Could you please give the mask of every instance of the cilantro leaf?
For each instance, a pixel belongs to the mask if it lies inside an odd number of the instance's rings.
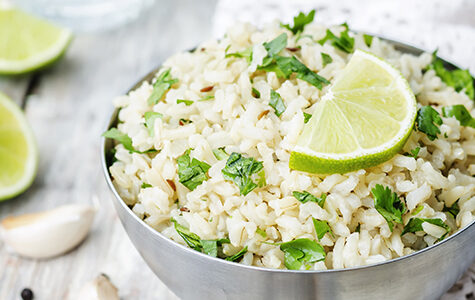
[[[218,257],[219,249],[224,243],[230,243],[230,239],[218,239],[216,240],[200,240],[202,247],[202,252],[206,254],[213,257]]]
[[[171,218],[171,222],[175,223],[174,224],[175,229],[177,232],[183,239],[189,247],[197,251],[201,251],[203,247],[202,246],[201,240],[199,236],[194,233],[193,233],[187,228],[179,224],[175,219]]]
[[[266,231],[263,230],[259,228],[257,228],[256,231],[256,233],[263,237],[264,238],[268,237],[267,236],[267,235]]]
[[[318,41],[319,45],[324,45],[326,41],[331,41],[331,44],[335,47],[347,53],[352,53],[354,49],[354,38],[350,37],[348,25],[344,23],[345,30],[340,33],[340,37],[337,37],[333,32],[328,29],[327,29],[325,37]]]
[[[326,233],[329,232],[332,236],[333,234],[333,233],[327,221],[322,220],[318,220],[312,217],[313,221],[318,240],[321,240]]]
[[[271,89],[270,94],[270,98],[269,105],[274,108],[275,113],[279,118],[284,111],[285,111],[286,107],[281,97],[278,93]]]
[[[277,37],[269,42],[264,42],[264,46],[267,51],[267,56],[263,58],[262,65],[263,66],[267,66],[271,64],[274,57],[275,56],[279,53],[286,47],[287,43],[287,34],[283,33]]]
[[[401,234],[401,236],[409,232],[415,233],[413,232],[423,231],[422,225],[425,221],[432,224],[443,228],[446,230],[446,234],[445,234],[439,239],[441,240],[449,233],[450,229],[450,227],[446,224],[439,218],[430,219],[422,218],[411,218],[407,224],[405,226]]]
[[[305,124],[309,121],[312,116],[312,114],[310,114],[303,112],[304,118],[304,122]]]
[[[423,106],[417,111],[416,124],[418,130],[425,133],[430,140],[435,140],[440,132],[438,125],[442,125],[442,120],[439,114],[435,109],[430,106]]]
[[[246,48],[245,50],[238,52],[231,53],[227,53],[228,48],[229,50],[229,45],[225,52],[225,58],[235,57],[240,58],[245,58],[246,60],[249,64],[251,63],[253,54],[252,47]]]
[[[254,183],[251,177],[254,174],[259,172],[263,167],[263,163],[255,160],[254,158],[244,158],[240,153],[233,152],[229,157],[226,163],[226,165],[222,170],[223,177],[227,180],[233,181],[240,189],[240,194],[245,196],[246,195],[257,187],[258,185]]]
[[[177,99],[176,103],[179,104],[179,103],[183,103],[187,106],[188,106],[192,105],[194,101],[190,100],[181,99]]]
[[[450,213],[455,219],[456,217],[460,211],[459,205],[457,200],[451,207],[448,207],[444,205],[444,207],[442,211]]]
[[[413,157],[415,159],[417,159],[417,157],[421,149],[421,147],[417,147],[415,148],[411,150],[410,149],[410,153],[405,152],[405,153],[402,154],[406,156]]]
[[[326,254],[324,248],[319,244],[315,241],[305,238],[301,238],[288,242],[280,244],[280,248],[284,253],[284,263],[287,268],[293,270],[299,270],[303,264],[313,263],[319,261],[325,260]]]
[[[443,61],[437,57],[437,50],[433,54],[433,58],[432,62],[428,67],[428,69],[433,69],[438,77],[440,77],[443,82],[452,87],[458,92],[464,90],[465,93],[470,99],[475,100],[475,96],[474,79],[471,75],[468,69],[466,70],[458,69],[451,71],[447,70],[444,66]]]
[[[191,149],[188,149],[183,155],[177,158],[179,181],[181,183],[190,190],[194,190],[198,186],[204,181],[208,179],[207,172],[211,166],[206,163],[193,158],[192,160],[189,155]]]
[[[196,101],[207,101],[215,98],[215,96],[213,95],[208,95],[204,97]]]
[[[261,96],[260,92],[256,89],[253,87],[252,88],[252,96],[256,98],[260,98]]]
[[[228,154],[225,152],[224,147],[220,147],[222,148],[213,149],[212,151],[217,160],[221,160],[226,159],[228,158]]]
[[[239,260],[243,257],[246,252],[247,254],[248,247],[246,246],[237,253],[229,257],[225,258],[225,260],[235,262]]]
[[[143,182],[141,186],[142,189],[151,187],[153,186],[147,183]]]
[[[389,187],[384,187],[378,183],[371,191],[373,195],[375,208],[384,218],[387,222],[391,231],[393,230],[394,223],[402,224],[402,215],[406,212],[406,208],[404,202],[400,199],[396,193],[392,191]]]
[[[115,140],[123,145],[125,149],[129,151],[131,153],[133,152],[142,154],[147,153],[156,152],[156,150],[150,149],[152,150],[145,151],[143,152],[135,150],[132,145],[132,140],[127,134],[123,133],[116,128],[112,128],[102,134],[103,137],[108,138]]]
[[[414,216],[416,215],[421,211],[423,210],[424,206],[420,205],[410,214]]]
[[[462,126],[468,126],[474,128],[475,128],[475,118],[472,117],[470,113],[466,108],[464,105],[454,105],[450,106],[446,106],[442,108],[442,112],[444,117],[454,117],[459,121]]]
[[[296,34],[303,31],[305,26],[313,21],[315,13],[315,10],[311,10],[306,16],[304,13],[300,12],[297,16],[293,18],[294,23],[292,27],[291,28],[290,24],[285,24],[281,23],[280,25],[285,28],[292,32],[294,34]]]
[[[367,46],[370,47],[371,47],[373,39],[373,36],[365,34],[363,34],[364,41]]]
[[[328,64],[333,62],[333,60],[331,56],[325,53],[321,52],[322,61],[323,63],[323,67],[324,67]]]
[[[310,201],[312,202],[316,202],[322,209],[324,206],[324,205],[326,198],[326,194],[322,194],[320,198],[317,197],[311,194],[307,191],[300,192],[296,191],[293,191],[292,194],[297,200],[303,203],[305,203]]]
[[[178,79],[173,79],[170,73],[170,69],[167,69],[160,74],[153,85],[153,90],[147,101],[149,105],[154,105],[160,101],[165,93],[170,89],[172,85],[178,82]]]
[[[163,118],[163,116],[161,113],[150,111],[146,112],[145,111],[144,117],[145,121],[145,125],[147,128],[150,136],[154,136],[154,124],[156,119],[159,118]]]
[[[262,187],[266,186],[267,183],[266,182],[265,172],[263,168],[259,173],[256,174],[259,176],[258,181],[257,183],[258,187]]]

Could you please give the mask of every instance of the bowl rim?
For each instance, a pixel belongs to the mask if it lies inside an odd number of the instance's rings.
[[[257,272],[283,273],[296,274],[320,274],[348,272],[373,269],[397,263],[403,260],[413,259],[427,252],[432,252],[436,249],[452,241],[469,230],[475,230],[475,220],[445,239],[432,245],[412,253],[385,261],[372,264],[347,268],[320,270],[300,270],[278,269],[246,265],[234,262],[227,261],[223,259],[213,257],[188,247],[172,240],[153,228],[136,215],[128,206],[117,192],[112,180],[107,161],[108,139],[101,136],[101,163],[105,179],[109,188],[115,196],[113,201],[117,201],[121,206],[134,221],[138,223],[153,235],[167,243],[178,251],[184,251],[192,255],[197,255],[205,260],[230,267],[234,267]],[[369,34],[393,45],[397,50],[408,54],[419,55],[423,53],[432,53],[423,48],[378,34],[373,34],[361,31],[355,32]],[[144,76],[125,93],[127,94],[140,86],[143,82],[151,80],[161,67],[161,64],[149,72]],[[116,125],[118,116],[119,108],[112,107],[111,117],[107,122],[107,126],[105,126],[105,131]],[[461,69],[458,65],[438,55],[438,56],[448,68],[452,69],[456,68]],[[188,51],[193,51],[195,48]]]

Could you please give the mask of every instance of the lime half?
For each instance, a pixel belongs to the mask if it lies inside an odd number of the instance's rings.
[[[0,93],[0,190],[0,200],[11,198],[25,191],[31,184],[36,174],[38,159],[38,153],[34,137],[23,113],[20,108],[4,95]]]
[[[383,60],[372,54],[357,49],[347,65],[341,72],[331,87],[316,106],[314,113],[309,121],[305,126],[291,155],[289,165],[292,169],[314,173],[322,174],[343,173],[374,166],[388,160],[401,150],[408,138],[414,125],[417,109],[415,97],[407,82],[400,72]]]
[[[0,9],[0,74],[23,74],[44,67],[57,60],[65,51],[72,38],[72,34],[69,30],[58,27],[46,21],[41,20],[22,12],[12,9]]]

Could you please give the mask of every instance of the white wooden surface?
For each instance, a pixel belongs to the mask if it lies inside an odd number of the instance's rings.
[[[13,78],[0,78],[0,89],[24,107],[38,141],[41,159],[38,176],[32,188],[16,199],[0,204],[0,217],[51,208],[64,203],[100,201],[101,209],[97,215],[93,229],[86,241],[75,250],[61,257],[43,261],[27,260],[8,253],[0,240],[0,300],[18,299],[22,287],[31,287],[35,293],[35,299],[75,299],[77,291],[86,282],[102,272],[107,273],[118,287],[122,299],[177,299],[174,295],[156,278],[139,256],[124,232],[114,212],[100,166],[99,138],[112,109],[111,100],[125,91],[138,79],[160,63],[165,58],[176,51],[191,48],[213,34],[218,38],[225,28],[237,19],[257,22],[278,17],[290,18],[299,9],[318,8],[317,18],[325,23],[340,23],[347,20],[352,28],[387,35],[431,49],[439,47],[441,53],[475,73],[475,17],[475,0],[434,1],[422,0],[414,5],[408,0],[387,2],[371,0],[353,1],[294,0],[282,1],[220,0],[215,12],[215,0],[157,0],[157,4],[139,20],[120,29],[99,34],[78,34],[65,58],[52,68],[37,75]],[[444,300],[473,299],[473,282],[475,276],[473,271],[467,274]]]

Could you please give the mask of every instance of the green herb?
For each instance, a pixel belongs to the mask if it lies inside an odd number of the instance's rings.
[[[275,113],[279,118],[284,111],[285,111],[286,107],[281,97],[278,93],[271,89],[270,94],[270,100],[269,105],[274,108]]]
[[[147,188],[149,188],[153,186],[147,183],[143,182],[141,186],[142,189]]]
[[[358,232],[359,233],[361,229],[361,225],[359,222],[356,228],[355,227],[355,232]]]
[[[440,219],[438,218],[433,219],[417,218],[411,218],[407,224],[405,226],[402,232],[401,236],[409,232],[415,233],[413,232],[423,231],[422,224],[425,222],[444,228],[446,230],[446,234],[445,234],[438,240],[442,240],[449,233],[450,229],[451,228]]]
[[[156,119],[159,118],[163,118],[163,116],[161,113],[149,111],[147,112],[145,112],[144,117],[145,121],[145,125],[147,128],[150,136],[154,136],[154,124]]]
[[[149,105],[154,105],[160,101],[166,92],[170,89],[172,85],[178,82],[178,79],[173,79],[170,73],[170,69],[167,69],[160,74],[153,85],[153,90],[147,101]]]
[[[307,123],[310,119],[312,116],[313,115],[303,112],[304,118],[304,123]]]
[[[252,90],[252,96],[256,98],[260,98],[261,96],[260,92],[256,89],[253,87]]]
[[[324,248],[319,244],[315,241],[305,238],[301,238],[288,242],[280,244],[280,248],[284,253],[284,263],[287,269],[295,270],[299,270],[302,266],[302,265],[324,260],[326,255]]]
[[[230,243],[230,239],[219,239],[217,240],[200,240],[202,247],[203,253],[213,257],[218,257],[219,247],[220,247],[225,243]]]
[[[421,148],[419,147],[417,147],[415,148],[411,150],[410,149],[410,153],[404,153],[404,155],[412,157],[416,160]]]
[[[243,249],[242,249],[237,253],[229,257],[225,258],[225,260],[235,262],[241,259],[247,251],[248,249],[246,245]]]
[[[235,57],[240,58],[245,58],[248,63],[251,63],[253,54],[252,47],[250,47],[240,52],[228,53],[225,54],[225,58]],[[226,53],[227,51],[230,46],[228,46],[228,48],[226,49]]]
[[[142,152],[140,151],[135,150],[132,145],[132,140],[127,134],[123,133],[116,128],[112,128],[102,134],[103,137],[108,138],[115,140],[123,145],[125,149],[132,153],[133,152],[142,154],[147,153],[156,152],[156,150],[151,150]]]
[[[363,34],[364,41],[367,46],[370,47],[371,47],[373,39],[373,36],[365,34]]]
[[[345,30],[340,33],[340,37],[338,37],[334,34],[328,29],[327,28],[326,34],[324,38],[318,41],[319,44],[324,45],[326,41],[331,41],[331,44],[335,47],[347,53],[352,53],[354,49],[354,38],[350,37],[349,34],[349,30],[348,26],[345,22],[342,26],[344,26]]]
[[[333,233],[327,221],[322,220],[318,220],[312,217],[313,221],[318,240],[320,241],[327,232],[331,234],[333,237]]]
[[[198,160],[194,158],[192,160],[189,155],[191,150],[192,149],[188,149],[183,155],[177,158],[179,181],[181,183],[190,190],[194,190],[198,186],[204,181],[208,179],[207,172],[211,166],[206,163]]]
[[[433,140],[437,138],[437,134],[439,134],[441,130],[437,127],[442,124],[442,120],[439,114],[435,109],[430,106],[423,106],[417,111],[416,124],[418,130],[425,133],[430,140]]]
[[[444,66],[443,61],[437,57],[437,50],[433,54],[433,58],[432,62],[428,67],[428,69],[433,69],[438,77],[449,86],[453,87],[457,92],[464,91],[470,99],[475,100],[474,78],[471,75],[468,69],[466,70],[458,69],[451,71],[447,70]]]
[[[263,237],[264,238],[268,237],[267,236],[267,235],[266,231],[263,230],[259,228],[257,228],[256,231],[256,233]]]
[[[187,119],[183,119],[183,118],[179,120],[179,124],[182,125],[184,125],[192,123],[192,121]]]
[[[451,207],[448,207],[444,205],[443,211],[446,212],[450,213],[455,219],[456,217],[460,211],[459,205],[457,200]]]
[[[300,192],[296,191],[293,191],[292,194],[297,200],[303,203],[309,202],[313,202],[317,203],[322,209],[324,206],[324,205],[326,198],[326,194],[322,194],[320,198],[317,197],[311,194],[307,191]]]
[[[210,95],[206,96],[198,100],[198,101],[202,102],[200,101],[207,101],[215,98],[215,96],[213,95]]]
[[[179,103],[183,103],[187,106],[188,106],[192,105],[194,101],[190,100],[181,99],[177,99],[176,103],[179,104]]]
[[[410,214],[414,216],[416,215],[421,211],[422,211],[424,207],[421,205],[417,207],[417,208]]]
[[[222,173],[225,179],[233,181],[240,189],[240,194],[245,196],[246,195],[253,190],[259,186],[252,180],[251,176],[256,173],[263,169],[263,163],[255,160],[254,158],[244,158],[240,153],[233,152],[229,157],[226,163],[226,166],[222,169]]]
[[[219,148],[215,149],[212,150],[215,157],[219,160],[227,159],[228,158],[228,154],[225,152],[224,147]]]
[[[262,65],[260,66],[265,67],[271,64],[275,56],[279,53],[286,47],[287,43],[287,34],[283,33],[277,37],[269,42],[264,42],[263,46],[264,46],[267,51],[267,56],[263,58]]]
[[[258,174],[257,172],[258,177],[258,181],[257,184],[259,188],[263,187],[267,185],[266,181],[265,172],[263,168]]]
[[[323,67],[324,67],[328,64],[333,62],[333,60],[331,56],[325,53],[321,52],[322,61],[323,63]]]
[[[444,117],[453,117],[457,119],[463,127],[464,126],[468,126],[474,128],[475,128],[475,118],[472,117],[470,113],[466,108],[464,105],[453,105],[451,106],[447,106],[442,108],[442,112]]]
[[[303,31],[305,26],[313,21],[315,13],[315,10],[311,10],[306,16],[304,13],[300,12],[297,16],[293,18],[294,23],[292,27],[291,28],[290,24],[285,24],[281,23],[280,26],[286,28],[294,34],[296,34]]]
[[[177,232],[183,239],[189,247],[197,251],[201,251],[203,247],[202,246],[201,240],[199,236],[194,233],[193,233],[187,228],[179,224],[175,219],[171,218],[171,222],[175,223],[174,224],[175,229]]]
[[[393,230],[394,223],[402,224],[402,215],[406,212],[406,208],[404,202],[400,199],[396,193],[392,191],[389,187],[384,187],[378,183],[371,191],[373,195],[375,208],[384,218],[387,222],[391,231]]]

